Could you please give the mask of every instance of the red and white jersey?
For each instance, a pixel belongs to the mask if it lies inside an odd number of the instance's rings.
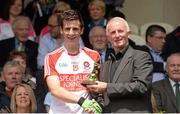
[[[86,88],[81,85],[81,82],[87,79],[88,74],[92,72],[94,66],[94,62],[98,62],[100,59],[98,52],[89,49],[85,47],[81,48],[80,49],[78,53],[71,55],[73,54],[69,54],[65,48],[66,47],[62,47],[48,54],[45,58],[45,65],[44,63],[45,69],[45,79],[46,77],[55,75],[59,76],[60,84],[60,86],[73,93],[74,94],[75,94],[82,97],[89,98],[89,94]],[[83,111],[83,109],[77,104],[67,103],[55,97],[53,97],[52,100],[52,102],[50,106],[50,113],[82,113]]]

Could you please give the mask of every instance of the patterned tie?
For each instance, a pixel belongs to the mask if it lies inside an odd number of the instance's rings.
[[[23,51],[23,44],[24,43],[20,42],[19,41],[17,50],[19,51]]]
[[[180,89],[179,91],[180,84],[178,83],[175,84],[176,90],[175,88],[176,94],[176,98],[177,110],[179,114],[180,111]]]

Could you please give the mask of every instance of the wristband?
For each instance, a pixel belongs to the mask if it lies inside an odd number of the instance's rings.
[[[78,103],[81,107],[82,105],[85,100],[85,99],[86,98],[82,97],[78,100],[77,105]]]

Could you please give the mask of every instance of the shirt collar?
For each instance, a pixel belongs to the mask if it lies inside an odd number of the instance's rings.
[[[153,48],[148,45],[146,45],[150,50],[150,52],[155,53],[160,55],[162,52],[156,52]]]
[[[117,60],[121,59],[127,50],[129,46],[128,45],[126,46],[122,49],[121,48],[120,53],[119,51],[116,55],[116,60]]]
[[[173,88],[177,82],[176,82],[169,78],[170,83]],[[178,82],[179,83],[180,85],[180,82]]]

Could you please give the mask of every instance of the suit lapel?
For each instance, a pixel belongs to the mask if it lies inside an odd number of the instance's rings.
[[[122,59],[119,65],[118,64],[118,68],[117,68],[114,76],[112,82],[116,82],[116,80],[120,77],[120,73],[122,72],[125,67],[129,62],[132,58],[133,49],[129,46],[126,52],[125,53],[125,54]]]
[[[13,50],[16,49],[15,44],[15,37],[12,38],[8,41],[10,41],[9,45],[10,43],[10,47],[11,49],[9,50]]]
[[[175,100],[176,97],[174,93],[173,89],[168,78],[164,81],[166,81],[164,84],[165,87],[163,88],[165,88],[168,95],[169,97],[170,95],[169,99],[171,99],[172,103],[174,106],[175,108],[176,106],[176,98]]]

